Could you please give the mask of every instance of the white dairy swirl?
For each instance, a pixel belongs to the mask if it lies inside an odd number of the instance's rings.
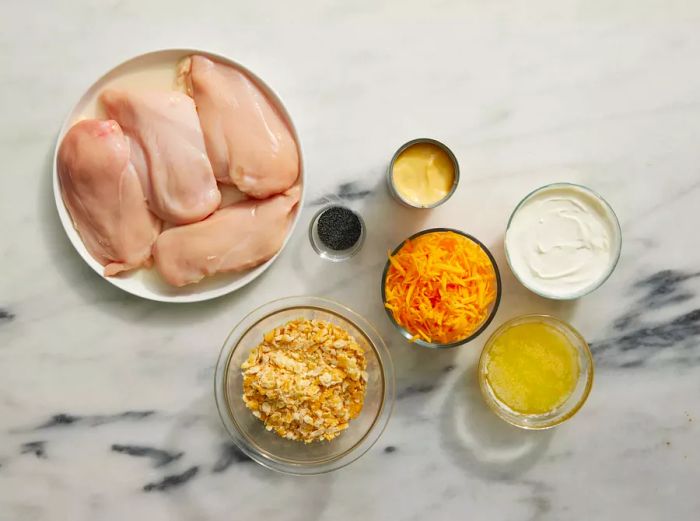
[[[580,187],[569,185],[555,185],[537,192],[526,200],[515,213],[506,234],[506,247],[511,267],[523,284],[541,294],[558,298],[572,298],[584,293],[596,286],[607,276],[618,254],[620,238],[614,216],[607,206],[594,194]]]

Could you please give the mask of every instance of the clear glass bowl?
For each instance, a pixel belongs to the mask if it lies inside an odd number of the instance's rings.
[[[290,297],[273,301],[258,308],[245,317],[230,333],[221,350],[215,373],[215,395],[218,411],[226,429],[238,447],[255,461],[268,468],[290,474],[317,474],[331,471],[349,464],[365,453],[380,437],[389,420],[395,398],[394,370],[389,351],[377,331],[361,316],[338,303],[317,297]],[[368,377],[364,405],[360,415],[349,423],[349,427],[333,440],[306,444],[302,442],[285,439],[265,429],[263,423],[252,414],[243,401],[241,364],[246,360],[251,350],[261,342],[264,333],[297,318],[325,320],[343,328],[356,339],[365,352]]]
[[[587,187],[573,183],[559,182],[542,186],[529,193],[520,201],[511,214],[507,224],[504,236],[504,250],[508,264],[515,278],[525,287],[534,293],[542,297],[554,300],[573,300],[589,294],[599,288],[611,276],[617,265],[621,254],[622,244],[622,233],[620,224],[616,214],[610,205],[601,195]],[[578,293],[562,296],[553,295],[539,289],[525,282],[513,266],[506,238],[512,222],[517,213],[528,200],[541,192],[562,187],[573,187],[586,193],[604,208],[609,217],[615,233],[615,244],[611,245],[614,249],[612,260],[605,274],[593,284]]]
[[[479,327],[470,335],[460,340],[450,343],[445,344],[429,342],[419,339],[413,340],[412,343],[423,347],[439,349],[456,347],[464,344],[474,339],[478,336],[487,328],[494,318],[500,304],[502,289],[499,269],[494,257],[486,246],[480,241],[474,237],[464,232],[458,230],[447,228],[430,228],[417,233],[409,237],[402,242],[392,251],[391,255],[395,255],[404,245],[408,241],[425,234],[440,232],[452,232],[465,237],[480,246],[489,258],[493,267],[496,279],[496,296],[493,302],[490,304],[487,317]],[[396,322],[390,310],[384,307],[385,311],[391,322],[406,339],[411,340],[414,335]],[[386,293],[385,289],[386,279],[391,263],[387,260],[381,279],[381,291],[382,303],[386,303]]]
[[[594,376],[594,365],[590,349],[587,343],[580,333],[569,324],[549,315],[530,314],[517,317],[510,320],[501,325],[489,338],[483,348],[478,365],[478,376],[481,392],[487,404],[491,410],[504,420],[513,425],[524,429],[535,430],[547,429],[558,425],[572,417],[578,412],[585,402],[591,390]],[[487,367],[490,349],[497,338],[506,330],[515,325],[524,323],[544,323],[553,327],[566,336],[578,353],[579,371],[578,379],[574,390],[564,403],[555,409],[544,414],[523,414],[512,410],[496,396],[487,379]]]

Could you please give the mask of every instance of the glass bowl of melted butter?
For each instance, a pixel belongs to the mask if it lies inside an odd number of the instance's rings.
[[[550,315],[524,315],[507,321],[493,333],[484,346],[478,365],[478,376],[482,394],[489,408],[505,421],[520,428],[536,430],[554,427],[574,416],[584,404],[592,387],[594,368],[591,352],[585,339],[570,325]]]

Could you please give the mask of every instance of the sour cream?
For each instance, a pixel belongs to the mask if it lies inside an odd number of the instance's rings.
[[[613,211],[601,197],[584,187],[563,183],[546,186],[532,193],[517,207],[512,216],[506,233],[505,246],[510,267],[518,279],[532,291],[546,297],[558,299],[571,299],[579,297],[595,289],[607,278],[614,268],[620,253],[621,239],[619,224]]]

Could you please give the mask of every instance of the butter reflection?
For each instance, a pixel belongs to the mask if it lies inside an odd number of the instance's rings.
[[[468,473],[495,480],[509,480],[521,475],[536,464],[543,456],[554,434],[554,430],[540,431],[528,431],[513,426],[498,418],[484,403],[478,384],[476,365],[472,364],[455,381],[449,392],[441,418],[441,430],[442,442],[447,452],[454,455],[453,462]]]

